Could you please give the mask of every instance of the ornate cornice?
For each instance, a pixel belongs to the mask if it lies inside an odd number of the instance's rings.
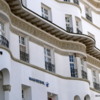
[[[38,44],[39,45],[44,46],[45,45],[53,47],[55,51],[56,52],[62,55],[69,55],[69,52],[71,52],[75,53],[80,54],[86,57],[86,46],[83,44],[79,42],[74,42],[76,41],[72,42],[74,41],[63,41],[65,40],[60,41],[58,38],[54,37],[52,37],[52,36],[48,34],[43,33],[39,32],[41,31],[35,30],[32,28],[34,31],[35,32],[31,31],[36,34],[33,35],[35,36],[32,36],[28,35],[30,41],[31,41]],[[12,32],[19,35],[24,34],[22,31],[15,29],[11,26],[10,29]],[[26,35],[27,37],[27,34]]]
[[[100,68],[100,60],[97,59],[89,55],[87,55],[87,62],[96,66]]]

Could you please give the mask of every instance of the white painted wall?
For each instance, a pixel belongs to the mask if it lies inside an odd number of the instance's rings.
[[[44,68],[45,68],[45,64],[44,55],[44,48],[43,47],[31,42],[29,42],[29,51],[30,59],[30,63],[39,67]]]
[[[55,63],[56,73],[67,77],[70,77],[70,67],[69,60],[69,56],[63,56],[59,54],[55,53]]]
[[[10,47],[11,53],[12,53],[14,57],[19,59],[20,57],[19,42],[19,36],[11,32],[10,33]]]

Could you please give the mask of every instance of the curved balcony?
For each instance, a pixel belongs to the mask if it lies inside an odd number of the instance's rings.
[[[9,48],[9,42],[8,41],[4,36],[0,35],[0,45],[1,45],[5,47]]]

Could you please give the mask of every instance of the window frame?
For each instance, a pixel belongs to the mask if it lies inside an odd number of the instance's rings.
[[[54,73],[56,72],[55,67],[55,61],[54,54],[54,50],[55,49],[44,46],[44,55],[45,65],[45,69],[51,72],[55,72]],[[50,67],[52,67],[52,71],[50,71],[48,67],[50,66],[46,66],[49,64],[52,65]],[[51,53],[50,56],[48,55],[47,51],[48,49]],[[51,62],[47,61],[48,58],[51,59]],[[48,64],[46,64],[46,63],[47,63]]]
[[[42,3],[41,4],[41,14],[43,18],[47,20],[52,21],[52,17],[51,8]],[[48,14],[45,13],[45,10],[47,10]],[[49,18],[46,18],[47,17]]]

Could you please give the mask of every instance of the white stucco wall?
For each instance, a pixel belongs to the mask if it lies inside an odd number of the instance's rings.
[[[45,69],[45,65],[44,54],[44,48],[43,47],[31,42],[29,42],[29,49],[30,59],[30,63],[37,66]]]

